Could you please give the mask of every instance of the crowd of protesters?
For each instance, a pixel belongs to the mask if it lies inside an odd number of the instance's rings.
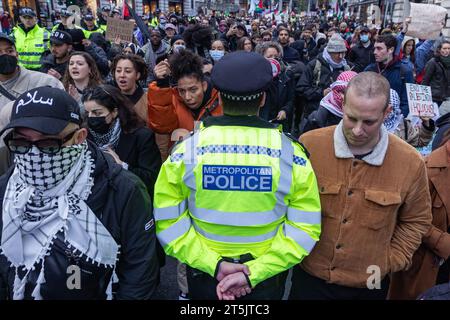
[[[0,249],[0,298],[100,298],[149,299],[160,281],[158,269],[165,265],[165,244],[157,242],[151,204],[158,193],[155,187],[161,167],[179,141],[189,136],[207,118],[224,116],[223,94],[210,78],[222,59],[235,52],[259,54],[272,66],[272,77],[266,86],[258,115],[265,122],[277,125],[292,139],[302,141],[311,154],[312,166],[317,177],[322,209],[322,236],[313,251],[294,269],[291,299],[415,299],[433,285],[450,282],[450,41],[442,37],[435,40],[417,39],[406,36],[410,20],[380,28],[351,17],[334,17],[287,15],[280,19],[271,16],[212,13],[188,17],[157,11],[141,17],[133,33],[133,42],[125,42],[119,37],[112,41],[106,40],[107,18],[123,19],[118,11],[106,6],[99,10],[97,19],[89,9],[81,16],[81,26],[68,24],[69,12],[58,12],[52,30],[41,27],[34,9],[20,8],[16,26],[5,11],[0,17],[3,32],[0,36],[0,163],[3,228]],[[20,168],[34,172],[38,156],[26,153],[48,152],[45,142],[61,137],[58,152],[64,142],[74,143],[64,157],[76,164],[62,168],[87,185],[90,193],[75,199],[52,198],[48,204],[28,192],[25,200]],[[70,230],[71,218],[68,228],[53,221],[37,227],[32,215],[47,214],[62,200],[66,209],[76,206],[85,220],[100,228],[103,239],[96,239],[90,230],[76,235],[68,232],[66,249],[49,256],[47,238],[56,246],[64,244],[64,239],[49,233],[49,224],[59,225],[57,231]],[[91,271],[91,292],[77,295],[57,287],[59,270],[44,271],[44,260],[53,256],[54,263],[62,263],[64,254],[77,257],[71,246],[87,256],[85,268]],[[430,85],[435,109],[435,117],[410,116],[406,83]],[[72,118],[56,131],[41,127],[53,125],[52,115],[41,109],[35,95],[62,102]],[[18,231],[9,226],[15,222],[17,212],[27,212],[28,228],[39,228],[40,236],[29,239],[24,235],[23,261],[13,254]],[[51,173],[48,181],[35,187],[49,197],[47,186],[65,184],[64,192],[74,190],[82,194],[83,186]],[[381,289],[375,293],[366,290],[364,277],[368,265],[381,265]],[[180,298],[190,298],[185,264],[179,263]],[[112,238],[116,241],[106,254],[80,250],[78,244],[103,248]],[[28,127],[41,133],[36,137],[22,127],[20,117],[37,117],[36,123]],[[42,114],[20,114],[27,98]],[[33,262],[37,266],[26,273],[18,271],[23,262],[27,267]],[[228,81],[240,83],[249,76],[234,75]],[[120,245],[122,256],[117,262],[110,257],[118,251]],[[29,248],[45,251],[34,257]],[[255,82],[259,72],[257,64],[253,70]],[[108,279],[119,277],[118,286]],[[79,108],[81,119],[73,116]],[[34,291],[26,282],[36,284]]]

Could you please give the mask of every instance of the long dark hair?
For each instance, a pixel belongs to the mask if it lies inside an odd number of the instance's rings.
[[[253,43],[249,37],[243,36],[245,37],[243,37],[237,41],[237,50],[244,50],[245,45],[245,41],[249,40],[252,45],[252,50],[254,49],[253,47]]]
[[[144,126],[145,124],[139,117],[135,111],[134,106],[130,100],[122,94],[118,88],[110,85],[100,85],[86,90],[82,98],[82,102],[84,103],[88,101],[94,101],[98,104],[107,108],[112,113],[116,108],[117,110],[121,125],[122,130],[126,133],[132,132],[136,129]]]
[[[71,53],[68,62],[74,56],[78,55],[84,57],[89,67],[90,71],[89,79],[88,88],[95,87],[103,82],[99,71],[94,59],[88,53],[80,51],[75,51]],[[70,75],[69,70],[69,66],[68,66],[63,77],[62,82],[66,90],[68,90],[70,84],[74,85],[74,82]]]

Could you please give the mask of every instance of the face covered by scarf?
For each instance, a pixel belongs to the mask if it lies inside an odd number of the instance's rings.
[[[333,114],[339,117],[343,118],[343,99],[345,90],[347,87],[350,80],[358,74],[352,71],[345,71],[340,74],[337,78],[337,80],[329,87],[333,90],[329,93],[321,100],[320,105],[325,108]]]
[[[389,132],[394,132],[397,128],[401,121],[403,121],[403,116],[401,112],[400,105],[400,99],[398,94],[395,90],[391,89],[390,90],[390,104],[392,108],[392,110],[388,115],[384,121],[384,125]]]
[[[11,268],[15,269],[15,276],[13,288],[13,299],[25,299],[25,286],[30,284],[28,279],[35,279],[35,286],[30,296],[37,300],[43,299],[41,292],[41,285],[45,283],[45,257],[51,254],[54,241],[60,234],[71,253],[98,264],[114,269],[118,252],[118,245],[104,226],[86,203],[94,183],[93,174],[95,166],[86,142],[81,144],[64,147],[57,153],[53,155],[44,154],[34,146],[26,155],[16,155],[14,160],[16,166],[8,181],[3,203],[1,249],[2,253],[11,264]],[[106,294],[111,297],[110,289]]]
[[[27,154],[17,154],[14,160],[21,180],[28,185],[34,187],[39,190],[46,190],[55,186],[67,176],[74,164],[80,156],[81,152],[81,145],[75,145],[73,146],[63,147],[57,154],[51,155],[42,152],[37,148],[34,145]]]

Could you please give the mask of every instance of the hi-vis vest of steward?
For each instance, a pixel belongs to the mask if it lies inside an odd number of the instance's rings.
[[[20,66],[24,67],[31,70],[38,70],[41,66],[40,60],[43,54],[49,47],[49,43],[50,33],[44,28],[42,28],[37,25],[27,33],[19,26],[15,27],[13,30],[13,35],[17,52],[18,52],[19,58],[18,62]]]
[[[249,279],[253,286],[299,263],[313,248],[321,232],[321,214],[319,194],[316,179],[310,163],[301,145],[284,135],[279,128],[269,128],[213,125],[203,127],[189,138],[176,145],[171,155],[162,166],[155,186],[154,209],[158,239],[168,254],[191,266],[214,276],[217,263],[222,257],[234,258],[249,252],[255,259],[247,262],[251,273]]]

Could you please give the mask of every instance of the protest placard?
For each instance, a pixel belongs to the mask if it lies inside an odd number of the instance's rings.
[[[422,39],[432,40],[438,38],[443,27],[443,23],[444,23],[447,12],[446,8],[436,5],[428,4],[410,3],[410,10],[409,15],[411,18],[406,35],[417,38]]]
[[[428,117],[432,118],[435,114],[432,98],[431,87],[408,83],[406,83],[407,94],[408,98],[408,103],[411,116]]]
[[[134,22],[130,21],[117,19],[113,18],[108,18],[107,21],[106,39],[110,41],[115,41],[116,36],[120,36],[121,42],[125,42],[130,43],[133,41],[133,36]]]

